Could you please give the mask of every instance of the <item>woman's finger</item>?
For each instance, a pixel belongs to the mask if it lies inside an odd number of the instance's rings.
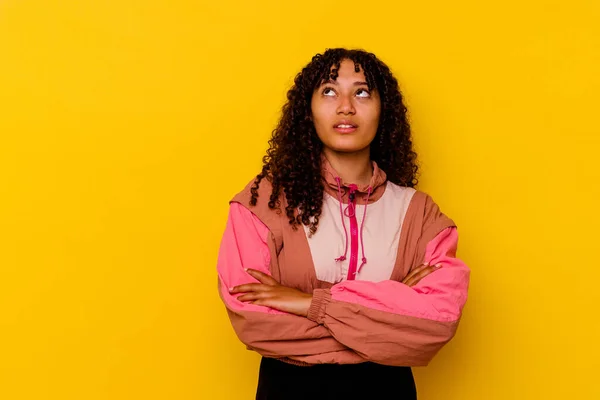
[[[409,283],[409,286],[413,286],[420,282],[421,280],[439,268],[439,265],[432,265],[428,267],[423,269],[418,273],[414,275]]]
[[[438,265],[430,266],[423,269],[418,273],[411,278],[406,284],[411,287],[415,285],[421,281],[421,280],[435,271],[441,267],[439,264]]]
[[[266,292],[250,292],[242,295],[237,298],[237,300],[244,302],[249,301],[254,301],[265,298],[267,294]]]
[[[266,298],[261,298],[250,302],[250,304],[262,306],[272,308],[281,311],[287,311],[280,308],[280,302],[275,299],[271,297],[264,297]]]
[[[246,284],[240,285],[230,289],[230,293],[234,294],[237,293],[243,293],[248,292],[261,291],[268,290],[270,287],[261,283],[248,283],[250,284]]]
[[[270,307],[269,304],[268,299],[256,299],[258,300],[251,301],[250,304],[262,306]]]
[[[428,264],[423,264],[419,266],[410,271],[408,275],[402,280],[402,283],[406,283],[405,284],[410,280],[418,273],[429,266]]]
[[[417,284],[419,281],[433,272],[439,267],[436,266],[428,266],[428,267],[421,269],[417,274],[413,275],[409,281],[406,284],[411,287]]]
[[[263,284],[274,286],[279,284],[275,279],[268,275],[260,271],[252,269],[246,269],[246,272],[253,277]]]

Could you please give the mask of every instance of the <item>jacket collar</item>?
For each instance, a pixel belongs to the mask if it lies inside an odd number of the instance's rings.
[[[338,179],[344,202],[347,202],[347,195],[349,187],[353,182],[344,182],[326,157],[323,154],[321,158],[322,174],[324,182],[325,191],[331,195],[337,198],[338,186]],[[357,187],[358,199],[364,199],[369,190],[369,186],[371,189],[371,194],[369,197],[369,203],[376,201],[382,196],[386,186],[387,178],[386,173],[381,169],[379,167],[375,161],[372,161],[373,175],[368,185],[356,185]]]

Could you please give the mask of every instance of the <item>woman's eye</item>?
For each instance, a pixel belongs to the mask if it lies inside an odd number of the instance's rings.
[[[356,94],[358,98],[359,97],[366,98],[370,97],[370,93],[367,90],[363,89],[359,89]]]
[[[335,93],[333,89],[329,88],[325,88],[323,91],[323,95],[328,96],[335,96]]]

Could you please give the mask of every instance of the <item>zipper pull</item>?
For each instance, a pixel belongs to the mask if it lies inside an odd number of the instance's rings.
[[[349,200],[352,204],[355,201],[356,197],[357,186],[355,184],[351,184],[349,187]]]

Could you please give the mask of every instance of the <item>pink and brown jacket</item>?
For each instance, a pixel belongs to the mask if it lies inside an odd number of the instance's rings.
[[[399,186],[387,180],[385,173],[373,162],[373,177],[369,185],[364,187],[344,183],[328,162],[323,158],[324,196],[323,207],[317,232],[309,238],[308,227],[293,229],[284,213],[278,213],[267,206],[272,187],[266,179],[261,182],[257,206],[249,206],[251,181],[231,202],[229,215],[218,258],[219,291],[237,336],[246,346],[262,355],[301,365],[328,363],[350,364],[368,361],[394,366],[425,366],[455,334],[467,296],[470,270],[456,255],[458,237],[455,223],[444,215],[428,195],[410,188]],[[307,318],[286,313],[266,307],[240,302],[227,288],[256,281],[245,272],[245,268],[257,269],[272,276],[283,285],[314,294]],[[410,270],[424,263],[443,265],[412,288],[400,282]],[[281,197],[282,208],[286,206],[285,197]]]

